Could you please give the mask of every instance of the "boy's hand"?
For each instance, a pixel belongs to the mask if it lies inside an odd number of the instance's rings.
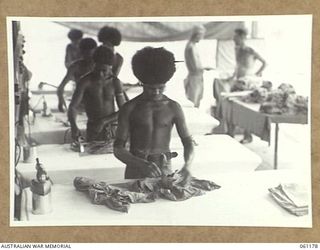
[[[146,161],[141,167],[141,171],[143,172],[145,176],[153,178],[158,177],[160,177],[162,172],[161,171],[159,167],[154,163],[152,162],[148,162]]]

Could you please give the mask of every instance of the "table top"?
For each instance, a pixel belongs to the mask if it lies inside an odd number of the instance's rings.
[[[50,214],[42,215],[35,215],[31,213],[31,193],[29,189],[25,189],[23,198],[27,205],[23,209],[24,213],[23,218],[28,221],[13,221],[12,226],[50,226],[73,225],[185,225],[208,226],[243,226],[298,227],[312,227],[311,209],[308,215],[297,217],[283,209],[273,200],[269,194],[268,188],[277,186],[281,183],[303,183],[311,194],[310,175],[305,175],[297,172],[280,170],[258,171],[242,173],[214,174],[205,173],[199,170],[195,173],[196,177],[211,180],[222,187],[207,193],[205,195],[178,202],[160,199],[152,203],[132,204],[127,214],[114,211],[104,206],[92,204],[86,193],[76,191],[72,185],[65,185],[57,184],[52,187],[52,203],[53,210]],[[308,202],[311,204],[311,195]]]
[[[76,175],[91,177],[112,178],[123,178],[125,165],[117,159],[111,154],[107,154],[79,156],[79,153],[72,151],[67,144],[61,145],[56,144],[54,145],[43,145],[37,147],[37,155],[49,174],[56,183],[72,183],[73,179]],[[195,156],[192,169],[203,169],[203,171],[207,171],[215,173],[224,172],[252,172],[262,161],[260,157],[229,136],[225,135],[209,135],[207,136],[195,136],[194,139],[199,144],[195,148]],[[183,147],[179,138],[171,138],[171,151],[178,151],[178,157],[172,159],[172,164],[173,168],[181,168],[184,162],[183,155]],[[34,177],[35,173],[35,163],[27,163],[19,162],[17,169],[24,175],[30,177]]]
[[[68,121],[66,113],[57,113],[52,113],[52,117],[44,117],[39,114],[36,117],[34,125],[30,127],[33,139],[37,141],[40,144],[62,144],[65,142],[70,142],[70,134],[69,127],[67,127],[62,123]],[[192,135],[203,135],[211,132],[211,130],[219,125],[219,121],[211,116],[198,109],[191,107],[182,107],[183,111],[185,115],[187,125],[189,130]],[[85,130],[86,128],[87,118],[85,113],[77,115],[77,124],[80,130]],[[173,128],[172,133],[173,138],[178,136],[177,132],[175,128]]]

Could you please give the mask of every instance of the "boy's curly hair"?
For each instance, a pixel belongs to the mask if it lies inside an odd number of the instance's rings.
[[[95,49],[95,50],[92,57],[94,62],[98,64],[102,64],[111,65],[113,64],[113,60],[114,54],[112,50],[111,49],[104,46],[100,46]]]
[[[120,31],[117,29],[112,27],[106,26],[105,26],[101,28],[98,33],[98,41],[103,43],[108,42],[110,42],[113,46],[117,46],[120,45],[122,37]]]
[[[71,29],[68,34],[68,38],[72,41],[75,41],[81,39],[83,36],[83,32],[81,30],[75,29]]]
[[[132,59],[132,67],[134,75],[144,84],[161,84],[165,83],[172,77],[176,70],[175,63],[175,59],[173,53],[161,47],[161,48],[146,47],[136,52]]]
[[[95,40],[91,38],[85,38],[81,40],[79,45],[79,49],[82,51],[87,51],[93,49],[97,47],[97,44]]]
[[[243,28],[238,28],[234,30],[235,34],[239,35],[240,36],[246,37],[248,34],[248,33],[247,29]]]

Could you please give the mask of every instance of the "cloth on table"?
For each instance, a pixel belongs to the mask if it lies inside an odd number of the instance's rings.
[[[270,144],[270,140],[271,122],[269,118],[264,114],[259,112],[259,104],[246,103],[239,101],[239,97],[234,96],[230,97],[226,96],[222,96],[220,92],[224,92],[223,89],[228,88],[228,82],[216,79],[214,83],[214,91],[217,102],[216,108],[215,117],[220,120],[223,132],[227,133],[232,134],[235,124],[242,128],[245,128],[249,132],[254,134]],[[220,93],[217,93],[218,90]]]
[[[108,141],[115,138],[116,128],[117,130],[117,124],[107,124],[101,129],[100,123],[104,121],[103,120],[99,121],[99,120],[95,121],[88,121],[87,123],[86,138],[88,142],[93,141]]]
[[[238,125],[243,128],[246,128],[247,131],[254,134],[270,144],[271,134],[270,136],[271,128],[271,122],[269,118],[265,115],[259,112],[255,108],[256,104],[252,104],[242,103],[236,100],[233,100],[232,107],[232,123]]]
[[[94,129],[94,126],[90,123],[88,122],[87,129],[87,142],[85,142],[83,138],[79,138],[79,141],[75,141],[71,143],[70,147],[73,151],[78,152],[80,152],[80,156],[82,156],[94,154],[106,154],[113,153],[113,145],[115,138],[115,133],[117,126],[117,124],[109,124],[103,128],[101,132],[97,133]]]
[[[215,79],[213,85],[213,95],[216,101],[215,117],[220,120],[223,118],[223,114],[222,113],[223,111],[222,102],[225,98],[220,94],[223,92],[230,92],[231,86],[231,82],[227,80],[221,79]]]
[[[84,152],[80,152],[80,156],[90,155],[95,154],[108,154],[113,153],[113,145],[114,141],[115,140],[111,139],[107,141],[97,141],[89,142],[84,144]]]
[[[260,108],[260,112],[279,115],[284,114],[294,115],[303,114],[307,114],[308,112],[308,98],[303,96],[292,94],[290,94],[277,90],[270,93],[269,94],[266,100],[262,103],[261,104]]]
[[[263,82],[261,77],[251,76],[246,76],[231,80],[231,87],[230,91],[233,92],[249,90],[252,90],[262,85],[262,81]]]
[[[78,142],[76,141],[71,143],[70,148],[72,150],[76,152],[79,152],[79,155],[82,156],[98,154],[109,154],[113,153],[113,145],[114,141],[112,138],[111,140],[106,141],[102,141],[82,142]]]
[[[308,194],[304,187],[304,186],[294,183],[290,183],[286,184],[280,184],[276,187],[272,188],[268,188],[271,196],[279,205],[290,213],[297,216],[300,216],[308,214]]]
[[[216,101],[216,110],[215,114],[216,118],[220,119],[224,118],[223,117],[222,111],[223,113],[222,101],[229,97],[228,96],[224,97],[221,93],[230,92],[234,92],[250,90],[254,90],[258,88],[261,84],[263,86],[264,83],[260,77],[249,76],[245,76],[238,79],[215,79],[213,85],[213,95]]]
[[[128,213],[131,203],[144,203],[153,202],[158,198],[162,198],[174,201],[180,201],[188,199],[192,197],[205,194],[205,191],[209,191],[220,188],[220,186],[211,181],[197,179],[193,177],[186,177],[177,172],[173,173],[173,174],[156,178],[149,178],[127,181],[121,183],[109,184],[102,182],[95,182],[94,180],[84,177],[76,177],[74,180],[74,185],[77,190],[88,193],[92,203],[96,204],[105,205],[109,208],[118,211]]]
[[[296,92],[291,84],[282,84],[276,89],[272,91],[272,83],[268,82],[264,82],[262,86],[254,89],[252,93],[242,98],[241,100],[248,103],[261,103],[259,111],[263,113],[272,114],[279,114],[277,115],[285,114],[289,114],[293,115],[298,114],[308,114],[308,98],[300,95],[296,95]]]

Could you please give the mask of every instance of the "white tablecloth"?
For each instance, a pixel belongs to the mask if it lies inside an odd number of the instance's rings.
[[[123,178],[125,165],[117,159],[112,154],[108,154],[81,156],[78,153],[71,151],[68,144],[62,145],[44,145],[37,147],[37,155],[50,175],[54,182],[61,183],[72,183],[74,176],[80,175],[95,178],[101,178],[102,180],[119,179]],[[226,135],[210,135],[206,136],[199,136],[193,137],[198,144],[195,148],[195,157],[193,163],[193,170],[200,169],[203,173],[244,172],[251,172],[255,170],[262,161],[260,157],[242,145],[232,138]],[[178,157],[172,159],[172,166],[177,169],[182,167],[183,163],[183,147],[179,138],[172,138],[171,143],[171,150],[178,152]],[[35,163],[24,163],[20,162],[16,168],[27,178],[33,178],[35,175]]]
[[[76,191],[72,185],[65,185],[57,184],[53,186],[52,191],[53,210],[50,214],[42,215],[33,215],[31,212],[31,193],[29,189],[25,189],[23,201],[28,205],[23,210],[24,213],[23,218],[28,221],[13,222],[15,226],[32,226],[77,225],[190,225],[213,226],[261,226],[284,227],[312,227],[312,221],[311,210],[308,215],[298,217],[290,214],[275,203],[268,193],[268,188],[276,186],[280,183],[289,182],[309,183],[310,177],[295,172],[282,170],[274,171],[258,171],[254,172],[221,174],[205,173],[199,170],[195,173],[197,177],[211,180],[222,186],[221,188],[207,193],[199,197],[195,197],[185,201],[177,202],[159,199],[155,202],[151,203],[132,204],[128,214],[114,211],[104,206],[92,204],[86,194],[81,192]]]

